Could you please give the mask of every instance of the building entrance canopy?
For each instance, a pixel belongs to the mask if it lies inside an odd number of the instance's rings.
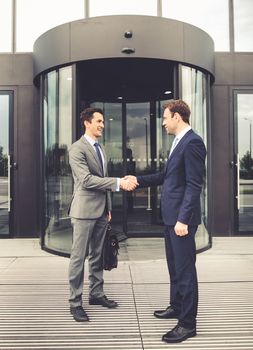
[[[54,28],[48,31],[38,38],[34,46],[34,76],[35,82],[38,82],[38,78],[40,74],[56,67],[87,60],[128,57],[135,58],[146,58],[168,60],[184,63],[210,73],[213,80],[214,72],[214,43],[210,36],[202,30],[189,24],[182,22],[158,17],[146,16],[108,16],[91,18],[67,23]]]

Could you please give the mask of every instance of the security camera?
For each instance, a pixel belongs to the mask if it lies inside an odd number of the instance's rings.
[[[132,38],[132,34],[133,35],[132,31],[128,30],[130,31],[126,31],[124,34],[125,38],[128,38],[126,39]]]

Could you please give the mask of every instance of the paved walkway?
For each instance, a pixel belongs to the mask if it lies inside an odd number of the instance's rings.
[[[84,291],[84,304],[92,322],[87,323],[75,323],[69,313],[68,304],[68,286],[67,281],[68,259],[52,255],[40,250],[38,240],[28,239],[0,240],[0,349],[31,349],[36,350],[61,349],[87,349],[91,350],[102,349],[116,350],[120,349],[133,350],[169,349],[224,350],[253,350],[253,237],[214,238],[212,249],[198,255],[197,262],[199,278],[200,300],[198,320],[198,336],[176,345],[169,345],[161,342],[161,336],[175,325],[175,320],[159,320],[153,317],[153,309],[168,306],[168,277],[164,254],[162,238],[129,239],[121,244],[119,268],[105,274],[105,288],[107,295],[119,302],[119,308],[110,310],[97,306],[90,306],[87,302],[87,287]]]

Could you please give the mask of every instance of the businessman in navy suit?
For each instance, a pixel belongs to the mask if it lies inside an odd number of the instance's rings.
[[[141,187],[162,185],[161,202],[161,207],[162,215],[165,226],[165,245],[167,262],[170,276],[170,305],[164,310],[156,310],[153,315],[158,318],[169,319],[173,318],[178,319],[177,325],[170,331],[163,335],[162,340],[168,343],[180,342],[188,338],[196,335],[196,321],[198,302],[198,286],[196,268],[195,264],[196,258],[195,235],[198,226],[201,222],[200,198],[205,168],[206,149],[202,139],[191,128],[189,124],[190,110],[187,104],[181,100],[172,100],[164,106],[163,126],[166,130],[168,134],[174,134],[175,136],[165,168],[161,173],[136,177],[138,182]]]

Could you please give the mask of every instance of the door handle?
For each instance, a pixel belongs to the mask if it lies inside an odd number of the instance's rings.
[[[8,157],[8,212],[12,211],[11,210],[11,181],[10,177],[11,171],[10,172],[11,168],[11,158],[9,154]]]
[[[238,152],[237,154],[237,165],[236,163],[237,167],[237,209],[240,210],[240,157]]]

